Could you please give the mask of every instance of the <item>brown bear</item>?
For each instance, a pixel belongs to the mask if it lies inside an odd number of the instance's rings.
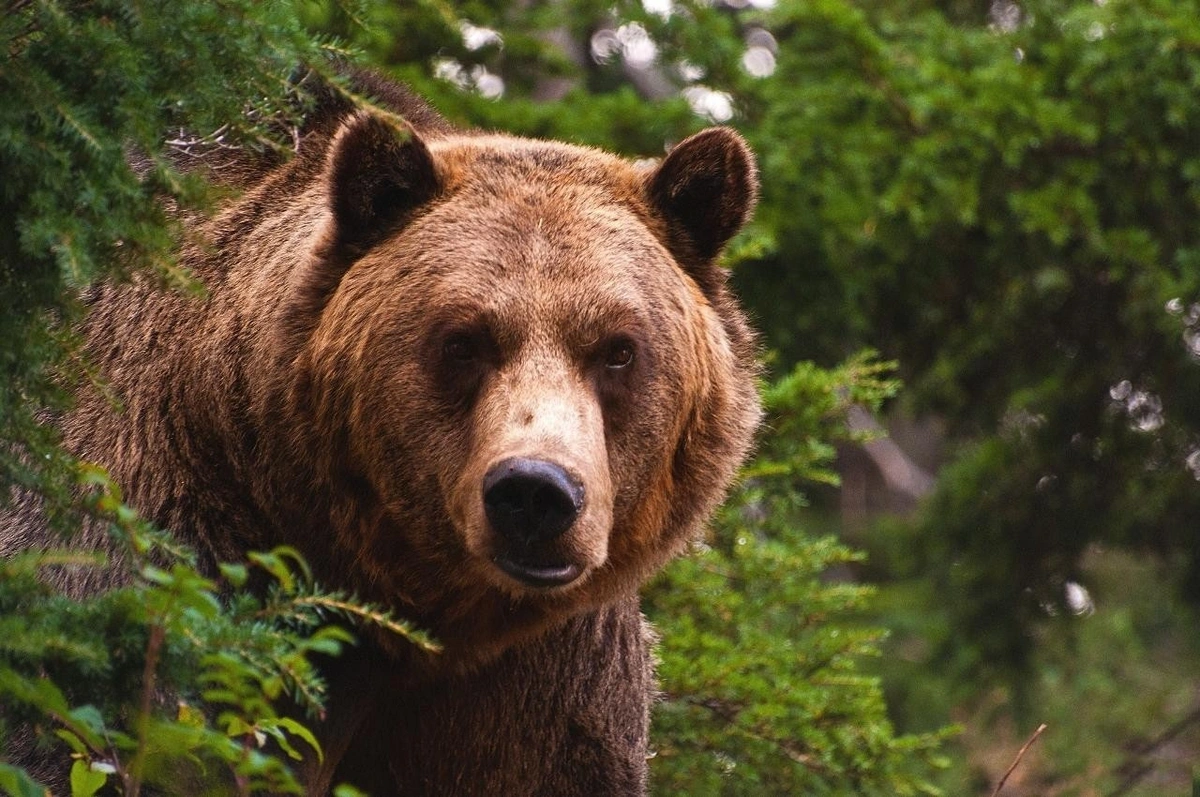
[[[66,444],[79,457],[106,465],[134,508],[199,548],[209,565],[283,543],[299,547],[324,585],[351,590],[430,630],[446,649],[438,655],[420,653],[402,640],[373,637],[330,666],[330,714],[320,732],[326,759],[305,769],[310,794],[346,781],[377,795],[625,795],[645,792],[648,708],[653,694],[648,632],[638,609],[637,587],[699,534],[746,454],[759,416],[752,336],[715,259],[751,213],[758,189],[753,157],[740,136],[726,128],[707,129],[681,142],[658,165],[637,165],[592,148],[454,129],[400,87],[368,82],[381,103],[368,111],[336,100],[317,113],[286,164],[244,156],[205,169],[241,191],[218,215],[195,222],[180,259],[207,287],[201,300],[142,281],[93,288],[85,331],[90,353],[124,406],[88,391],[62,423]],[[34,521],[23,515],[0,531],[0,551],[45,542]],[[77,592],[105,586],[74,583]]]

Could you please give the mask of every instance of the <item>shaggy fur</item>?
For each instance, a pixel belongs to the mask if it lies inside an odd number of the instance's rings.
[[[446,652],[426,657],[397,639],[376,638],[331,666],[331,713],[321,734],[327,760],[306,770],[312,794],[346,780],[381,794],[623,795],[644,793],[648,706],[653,690],[648,641],[635,594],[641,583],[698,535],[743,460],[758,418],[752,337],[713,260],[753,209],[757,185],[752,155],[734,131],[715,127],[682,142],[658,166],[641,168],[599,151],[559,143],[455,131],[398,87],[371,85],[395,116],[331,102],[302,137],[296,158],[283,165],[246,161],[213,175],[236,182],[244,193],[214,218],[196,223],[182,260],[208,288],[202,301],[139,282],[95,288],[85,330],[91,354],[125,405],[119,413],[101,396],[84,392],[61,426],[71,451],[108,467],[133,507],[201,549],[210,565],[284,542],[300,548],[324,583],[388,605],[436,635]],[[533,586],[499,566],[508,544],[488,522],[481,486],[496,464],[514,456],[553,462],[581,486],[582,504],[574,524],[537,554],[579,575],[559,586]],[[46,543],[38,521],[27,510],[0,527],[0,551]],[[78,594],[106,586],[78,581],[63,586]]]

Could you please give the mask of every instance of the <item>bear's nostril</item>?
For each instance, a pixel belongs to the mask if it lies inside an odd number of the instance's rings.
[[[548,461],[523,458],[513,458],[497,463],[485,476],[483,488],[484,507],[489,522],[497,533],[513,543],[525,547],[549,541],[559,536],[572,526],[583,506],[583,487],[561,467]]]

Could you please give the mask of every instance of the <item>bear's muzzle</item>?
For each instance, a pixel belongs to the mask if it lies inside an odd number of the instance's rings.
[[[504,544],[504,549],[492,561],[507,574],[531,586],[552,587],[570,583],[581,574],[582,568],[576,564],[564,563],[549,550],[549,545],[572,527],[584,507],[584,486],[560,465],[546,460],[517,457],[500,461],[487,472],[483,484],[483,502],[487,521]]]

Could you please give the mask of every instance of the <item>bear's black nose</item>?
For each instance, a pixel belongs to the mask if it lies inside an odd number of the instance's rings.
[[[557,538],[572,526],[583,506],[584,494],[582,485],[559,465],[543,460],[523,458],[511,458],[500,462],[491,468],[484,478],[483,497],[486,515],[494,531],[523,552]]]

